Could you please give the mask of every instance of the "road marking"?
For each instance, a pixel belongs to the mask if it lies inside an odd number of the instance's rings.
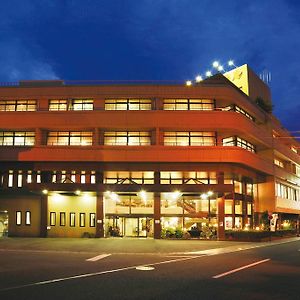
[[[145,271],[150,271],[156,269],[154,267],[148,266],[140,266],[136,267],[136,270]]]
[[[85,260],[87,261],[94,262],[100,260],[109,256],[111,256],[111,254],[102,254],[88,259]]]
[[[243,266],[239,268],[234,269],[227,272],[216,275],[211,278],[217,279],[231,274],[248,268],[270,261],[270,259],[266,259],[264,260],[258,261],[254,263]]]
[[[135,268],[142,267],[150,267],[158,265],[167,264],[177,262],[194,259],[206,256],[204,255],[200,255],[202,256],[197,256],[181,258],[164,261],[150,264],[138,265],[121,268],[104,271],[97,272],[93,273],[89,273],[78,275],[76,275],[68,277],[60,278],[33,283],[17,286],[16,286],[0,289],[0,292],[23,288],[50,284],[76,279],[86,278],[96,276],[112,273],[123,271],[137,269]]]

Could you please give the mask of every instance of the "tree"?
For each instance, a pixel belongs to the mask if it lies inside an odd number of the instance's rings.
[[[266,112],[269,113],[271,113],[273,109],[273,105],[270,104],[266,102],[263,98],[259,97],[257,97],[255,101],[256,104]]]

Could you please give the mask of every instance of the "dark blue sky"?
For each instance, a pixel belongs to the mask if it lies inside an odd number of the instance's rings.
[[[274,113],[289,130],[300,130],[300,1],[276,0],[214,0],[102,0],[1,0],[0,15],[0,81],[16,81],[24,79],[72,79],[152,80],[169,79],[180,80],[193,79],[198,73],[203,74],[215,59],[225,63],[230,58],[235,60],[236,65],[247,63],[258,74],[265,70],[271,71],[272,76],[271,87],[275,109]]]

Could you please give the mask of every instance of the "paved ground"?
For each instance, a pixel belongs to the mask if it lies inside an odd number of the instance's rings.
[[[0,240],[0,299],[36,300],[70,299],[74,300],[113,299],[187,299],[216,300],[233,299],[241,297],[245,300],[289,299],[299,299],[300,251],[300,238],[293,238],[263,243],[248,243],[205,241],[194,240],[190,241],[135,239],[56,239],[6,238]]]
[[[218,248],[231,247],[238,247],[249,245],[253,245],[253,243],[223,241],[187,240],[159,240],[149,239],[127,238],[84,239],[82,238],[0,238],[0,250],[10,249],[11,250],[24,250],[47,251],[58,251],[81,252],[114,253],[146,253],[151,254],[181,252],[185,252],[198,251]]]

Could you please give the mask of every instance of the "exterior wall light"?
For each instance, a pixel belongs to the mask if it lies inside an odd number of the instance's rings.
[[[192,82],[193,81],[190,80],[186,81],[186,86],[192,86]]]
[[[46,189],[42,190],[42,192],[45,196],[46,195],[48,194],[48,191],[49,190]]]

